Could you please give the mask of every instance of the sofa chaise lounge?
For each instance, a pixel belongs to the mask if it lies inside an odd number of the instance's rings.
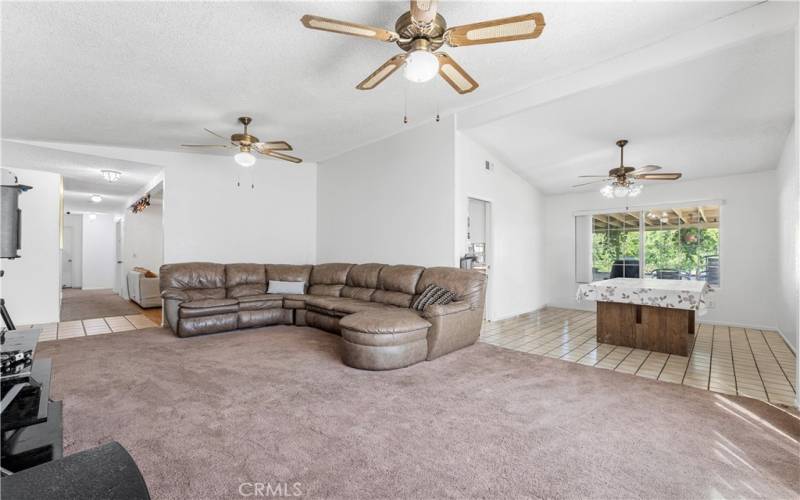
[[[342,336],[342,357],[345,364],[356,368],[378,370],[401,368],[425,360],[430,360],[475,343],[480,335],[485,300],[486,276],[480,272],[446,267],[425,268],[411,265],[358,264],[334,263],[314,265],[256,264],[225,264],[193,262],[163,265],[160,270],[160,285],[165,322],[176,335],[184,337],[280,324],[315,327]],[[431,283],[454,292],[454,300],[447,304],[429,304],[419,311],[411,307],[415,301]],[[270,281],[302,283],[295,288],[304,293],[267,293]]]

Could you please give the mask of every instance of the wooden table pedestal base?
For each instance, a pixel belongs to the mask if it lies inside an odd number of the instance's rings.
[[[630,347],[684,356],[688,355],[690,346],[694,339],[695,321],[695,311],[691,310],[658,307],[612,302],[597,302],[597,342]]]

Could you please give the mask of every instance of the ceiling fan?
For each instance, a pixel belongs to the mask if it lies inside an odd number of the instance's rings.
[[[624,166],[624,148],[629,142],[622,138],[615,143],[620,149],[620,166],[609,170],[608,175],[583,175],[578,177],[587,178],[603,178],[598,180],[575,185],[571,187],[579,187],[602,182],[607,183],[600,191],[606,198],[615,198],[634,197],[639,195],[644,186],[637,181],[650,180],[676,180],[682,177],[682,173],[652,173],[662,168],[655,165],[648,165],[638,168]]]
[[[395,25],[395,31],[371,26],[310,15],[303,16],[301,22],[307,28],[374,39],[385,42],[395,42],[405,52],[392,57],[355,87],[361,90],[372,90],[403,65],[406,79],[415,82],[430,81],[437,73],[460,94],[472,92],[478,87],[478,83],[446,53],[435,51],[445,44],[454,47],[533,39],[540,36],[545,25],[542,13],[532,13],[511,17],[457,26],[448,28],[444,17],[437,13],[437,0],[410,0],[410,10],[399,17]]]
[[[280,152],[283,151],[293,151],[293,147],[284,141],[277,141],[261,142],[257,137],[253,136],[248,133],[248,127],[252,120],[250,117],[239,117],[238,120],[244,127],[243,133],[234,133],[228,138],[214,132],[208,129],[204,128],[205,131],[219,138],[230,142],[230,144],[214,144],[208,145],[182,144],[181,147],[194,148],[224,148],[237,149],[240,151],[234,157],[235,161],[240,165],[244,167],[251,167],[256,163],[256,157],[251,153],[254,151],[269,157],[295,163],[301,163],[302,159]]]

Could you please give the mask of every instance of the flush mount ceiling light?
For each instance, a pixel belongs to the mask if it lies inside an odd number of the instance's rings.
[[[102,202],[102,196],[95,194],[93,194],[92,196],[91,194],[90,201],[93,203],[98,203]]]
[[[651,173],[662,168],[655,165],[647,165],[637,169],[624,165],[624,148],[629,141],[622,139],[615,143],[620,149],[620,166],[610,170],[607,175],[582,175],[583,178],[590,178],[594,177],[603,179],[575,185],[571,187],[579,187],[602,182],[607,183],[600,191],[602,195],[608,198],[614,198],[637,197],[641,192],[644,186],[638,181],[649,180],[676,180],[682,177],[682,173]]]
[[[110,183],[117,182],[121,177],[122,173],[118,171],[104,169],[100,171],[104,179]]]
[[[405,52],[392,57],[355,87],[361,90],[372,90],[403,65],[405,78],[413,82],[425,82],[430,80],[438,73],[458,94],[466,94],[478,88],[478,83],[445,52],[435,52],[445,44],[454,47],[534,39],[540,36],[545,26],[544,16],[537,12],[511,17],[463,25],[448,28],[444,17],[438,13],[438,0],[410,0],[410,9],[397,19],[394,31],[377,27],[311,15],[302,16],[301,22],[307,28],[354,36],[358,36],[396,44]]]
[[[234,159],[236,163],[244,167],[250,167],[254,165],[256,161],[256,156],[251,153],[254,151],[263,155],[277,159],[297,163],[301,163],[302,159],[282,153],[281,151],[292,151],[293,147],[285,141],[279,141],[261,142],[257,137],[253,136],[248,133],[248,126],[253,120],[249,117],[239,117],[238,121],[245,127],[243,133],[236,133],[227,138],[208,129],[203,129],[207,132],[219,138],[230,142],[230,144],[198,145],[194,144],[182,144],[181,147],[194,148],[217,148],[238,149],[240,152],[234,155]]]

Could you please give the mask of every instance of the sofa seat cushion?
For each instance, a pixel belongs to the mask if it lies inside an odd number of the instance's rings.
[[[340,297],[314,296],[308,296],[306,303],[306,307],[312,310],[338,316],[343,316],[364,311],[374,310],[393,309],[391,306],[387,306],[382,304],[374,303],[356,299]]]
[[[230,313],[237,313],[239,305],[237,299],[201,299],[182,303],[180,306],[180,318],[191,318]]]
[[[283,297],[279,295],[258,294],[256,295],[242,297],[238,297],[239,307],[239,311],[249,311],[282,308],[283,302]]]
[[[390,309],[377,309],[355,313],[344,318],[340,322],[340,327],[343,331],[348,330],[353,332],[379,335],[388,334],[404,334],[413,332],[426,331],[432,324],[412,311],[400,308],[392,308]]]
[[[341,317],[348,313],[340,312],[335,310],[335,305],[339,302],[353,299],[348,299],[337,297],[308,295],[305,300],[305,307],[307,310],[329,315]]]

